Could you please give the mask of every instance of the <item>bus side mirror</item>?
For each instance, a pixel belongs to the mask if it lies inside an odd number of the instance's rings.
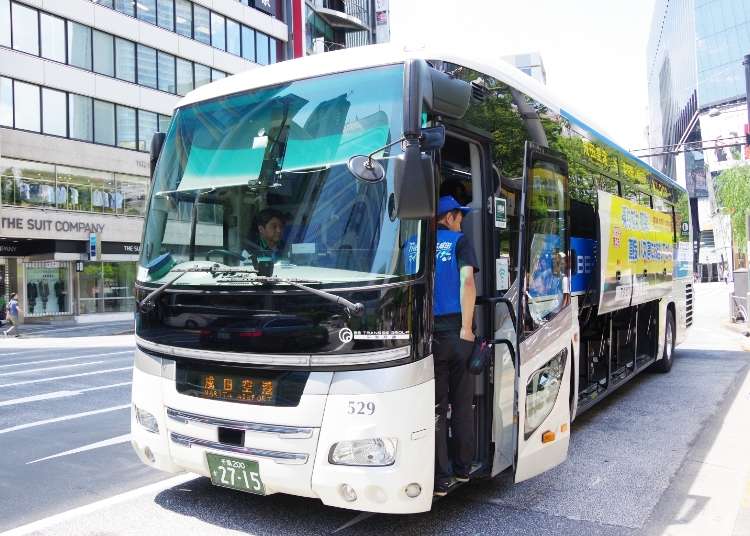
[[[161,132],[156,132],[152,137],[150,148],[150,177],[153,182],[156,165],[164,144],[166,136],[166,134]]]
[[[404,143],[404,151],[393,159],[394,171],[394,196],[391,216],[406,219],[427,219],[435,216],[436,202],[434,167],[432,155],[423,153],[418,138],[407,138]]]

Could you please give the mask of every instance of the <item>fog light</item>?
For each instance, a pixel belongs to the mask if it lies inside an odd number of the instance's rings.
[[[140,425],[148,431],[154,433],[159,433],[158,423],[154,415],[149,412],[145,410],[141,409],[134,405],[134,408],[136,420]]]
[[[155,461],[155,457],[149,447],[144,448],[144,456],[150,461],[148,462],[154,463]]]
[[[405,489],[406,495],[410,498],[415,498],[420,495],[422,490],[421,486],[417,483],[410,483]]]
[[[353,502],[357,500],[357,495],[355,491],[352,487],[347,484],[341,484],[339,488],[340,493],[344,500],[348,502]]]

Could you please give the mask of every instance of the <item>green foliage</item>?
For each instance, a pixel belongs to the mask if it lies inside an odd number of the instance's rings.
[[[744,250],[747,239],[745,225],[745,215],[750,209],[750,166],[746,165],[727,169],[716,178],[716,194],[720,205],[728,210],[731,219],[733,243],[739,250]]]

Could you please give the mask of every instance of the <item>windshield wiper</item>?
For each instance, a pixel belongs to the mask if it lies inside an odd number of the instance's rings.
[[[354,303],[342,297],[329,292],[309,287],[292,280],[282,280],[279,281],[311,293],[345,307],[350,314],[357,317],[363,316],[365,309],[364,305],[360,302]]]

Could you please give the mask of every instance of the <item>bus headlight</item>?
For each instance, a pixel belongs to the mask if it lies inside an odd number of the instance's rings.
[[[564,349],[541,367],[531,376],[526,386],[525,421],[524,426],[525,438],[527,438],[542,424],[553,408],[559,391],[564,372],[568,349]]]
[[[148,431],[154,433],[159,433],[159,429],[157,420],[154,415],[149,412],[145,410],[141,409],[134,405],[135,416],[138,423]]]
[[[397,443],[397,439],[393,438],[375,438],[369,439],[343,441],[336,443],[331,447],[328,459],[329,463],[336,465],[361,466],[387,466],[392,465],[395,461]]]

